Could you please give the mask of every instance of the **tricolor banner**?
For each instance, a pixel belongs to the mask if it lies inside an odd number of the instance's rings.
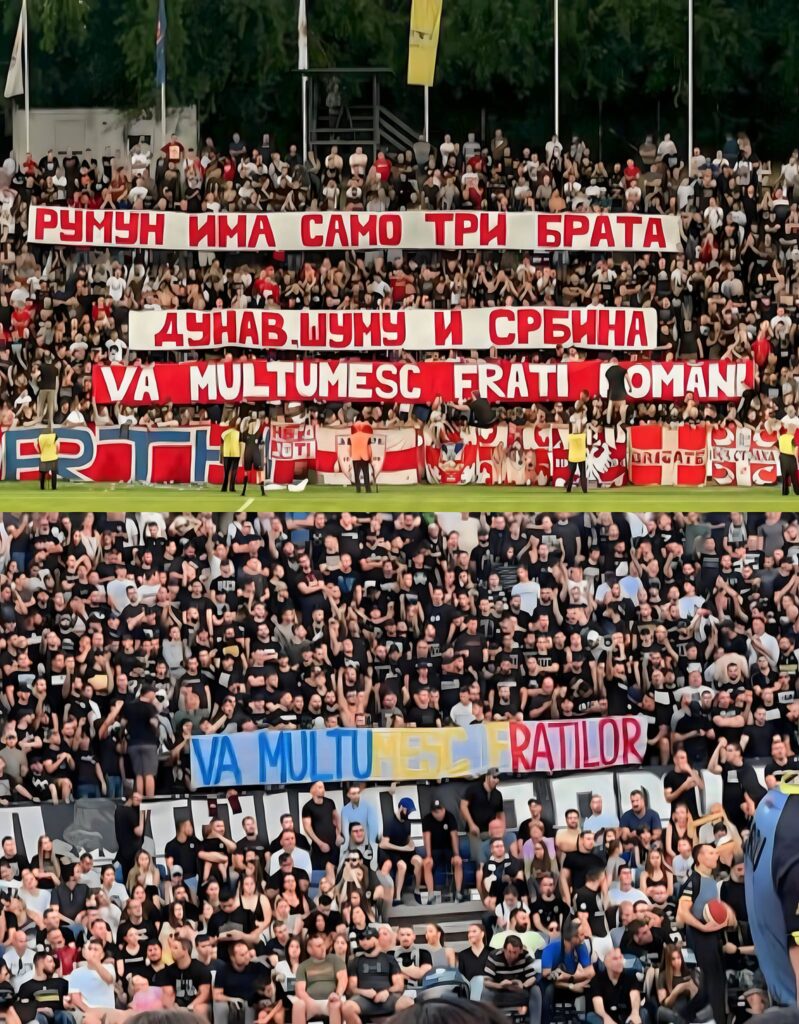
[[[93,397],[98,404],[151,405],[170,401],[179,405],[230,402],[289,401],[399,403],[433,404],[437,400],[463,402],[478,394],[493,403],[573,402],[582,395],[608,395],[607,371],[611,364],[595,360],[547,364],[501,360],[459,361],[448,360],[413,363],[307,359],[286,361],[240,360],[170,364],[93,366]],[[628,400],[682,401],[689,393],[699,402],[735,402],[754,382],[754,365],[751,360],[650,363],[624,363]]]
[[[627,213],[607,214],[458,211],[254,213],[186,213],[174,211],[101,209],[31,206],[27,238],[30,243],[101,248],[233,251],[311,251],[387,249],[438,250],[489,249],[663,252],[680,249],[679,219],[675,216]]]
[[[647,350],[657,345],[657,313],[654,308],[640,309],[591,305],[587,307],[533,306],[442,310],[422,309],[330,311],[263,309],[167,310],[132,311],[129,317],[129,347],[137,351],[177,351],[199,353],[230,348],[285,351],[304,350],[337,352],[407,350],[485,349],[491,347],[511,349],[539,349],[558,346],[600,350]]]
[[[675,485],[701,486],[705,483],[708,463],[707,448],[707,431],[704,425],[696,426],[682,426],[675,428],[658,425],[632,426],[629,431],[629,478],[632,485],[671,486]]]
[[[593,771],[621,765],[640,765],[646,749],[646,729],[635,716],[575,720],[527,722],[495,722],[437,729],[368,729],[342,728],[299,730],[256,730],[234,734],[195,736],[191,742],[192,783],[201,789],[237,786],[273,786],[316,781],[445,779],[479,775],[492,768],[516,774]]]

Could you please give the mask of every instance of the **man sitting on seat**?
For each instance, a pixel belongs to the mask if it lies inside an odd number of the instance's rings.
[[[374,926],[368,925],[358,941],[358,952],[347,964],[349,997],[343,1005],[342,1011],[345,1024],[359,1024],[363,1020],[389,1016],[413,1005],[412,1000],[403,994],[404,980],[395,957],[380,951],[377,945],[378,932]]]
[[[527,1011],[530,1024],[540,1024],[542,1003],[540,990],[537,985],[533,959],[525,949],[520,938],[516,935],[508,935],[501,949],[492,950],[488,957],[484,972],[485,982],[484,999],[501,1009],[521,1014]]]
[[[292,1024],[303,1024],[307,1021],[321,1017],[329,1018],[330,1024],[341,1024],[342,999],[346,991],[348,981],[345,963],[338,955],[326,952],[325,938],[320,935],[312,935],[307,942],[308,958],[300,963],[296,971],[295,994],[292,1009]]]
[[[543,989],[543,1003],[542,1024],[547,1024],[551,1021],[556,1003],[573,1003],[576,997],[585,993],[594,976],[594,969],[591,963],[589,950],[580,938],[580,924],[576,921],[570,921],[564,926],[560,939],[554,939],[543,949],[541,957],[541,971],[546,983]]]
[[[591,1001],[593,1010],[587,1014],[587,1024],[649,1024],[646,1010],[642,1005],[642,996],[639,984],[632,972],[626,972],[624,968],[624,956],[619,949],[613,949],[607,953],[604,959],[605,970],[596,975],[591,986]]]

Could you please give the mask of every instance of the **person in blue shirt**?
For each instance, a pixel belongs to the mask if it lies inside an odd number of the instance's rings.
[[[559,938],[555,938],[541,952],[541,970],[543,981],[543,992],[541,1024],[550,1024],[554,1012],[555,1004],[572,1003],[576,997],[586,993],[594,976],[595,972],[591,962],[589,949],[580,937],[580,927],[578,922],[572,920],[565,923]]]
[[[644,827],[651,830],[653,840],[660,840],[662,831],[662,823],[658,814],[650,808],[647,808],[643,792],[639,790],[633,790],[630,795],[631,808],[623,813],[620,819],[619,826],[622,841],[626,841],[631,833],[639,833]]]
[[[344,805],[341,812],[342,830],[344,835],[348,836],[350,832],[350,826],[355,823],[363,824],[366,834],[366,842],[371,848],[376,848],[382,835],[382,819],[377,807],[371,802],[362,800],[362,786],[356,782],[352,782],[347,788],[347,801]]]

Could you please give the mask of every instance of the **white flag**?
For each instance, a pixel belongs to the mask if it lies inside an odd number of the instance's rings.
[[[24,93],[23,56],[23,39],[25,31],[27,17],[26,0],[23,0],[19,21],[7,75],[4,94],[4,98],[10,98]]]
[[[306,5],[305,0],[299,0],[298,23],[298,70],[308,70],[308,39],[307,28]]]

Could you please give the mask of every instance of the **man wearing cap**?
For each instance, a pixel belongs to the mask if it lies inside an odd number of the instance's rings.
[[[391,876],[394,881],[395,903],[400,902],[409,866],[413,872],[415,883],[415,893],[418,902],[422,878],[422,857],[415,852],[416,847],[411,838],[410,814],[416,811],[416,805],[411,798],[406,797],[399,800],[395,813],[385,825],[379,847],[385,854],[381,867],[383,873]]]
[[[452,871],[455,890],[455,899],[460,903],[467,898],[463,892],[463,863],[459,851],[459,835],[455,815],[445,807],[441,800],[436,798],[432,802],[430,811],[422,820],[423,840],[425,852],[423,863],[424,877],[429,896],[429,902],[436,902],[439,898],[434,891],[434,871],[438,869],[447,872]]]
[[[349,999],[342,1006],[344,1024],[360,1024],[360,1020],[388,1016],[413,1005],[412,1000],[403,994],[404,980],[395,956],[380,951],[377,944],[378,932],[374,925],[368,925],[360,937],[356,955],[350,959],[347,966]]]

